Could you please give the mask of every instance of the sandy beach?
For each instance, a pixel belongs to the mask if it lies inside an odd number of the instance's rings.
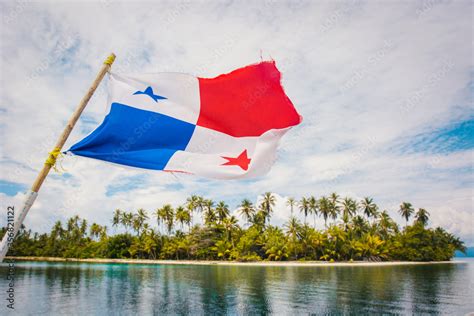
[[[83,259],[69,258],[47,257],[19,257],[6,257],[6,261],[11,259],[19,261],[62,262],[93,263],[143,264],[170,265],[221,265],[230,266],[234,265],[243,266],[304,266],[308,267],[337,266],[374,266],[372,267],[383,266],[410,265],[450,264],[456,264],[463,263],[463,261],[441,261],[423,262],[401,261],[371,262],[360,261],[348,262],[305,261],[260,261],[248,262],[226,261],[185,260],[159,260],[137,259]]]

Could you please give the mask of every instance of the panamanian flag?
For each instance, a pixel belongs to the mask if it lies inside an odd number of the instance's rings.
[[[67,152],[72,154],[139,168],[194,174],[198,176],[221,179],[233,179],[259,176],[268,172],[275,161],[277,148],[280,139],[290,128],[299,124],[303,120],[285,93],[280,83],[281,75],[273,61],[266,61],[235,70],[230,73],[213,78],[198,78],[187,74],[177,73],[163,73],[132,75],[110,73],[109,82],[108,113],[102,123],[93,132],[70,148]]]

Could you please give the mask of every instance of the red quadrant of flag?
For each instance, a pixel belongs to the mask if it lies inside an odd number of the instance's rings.
[[[209,79],[199,78],[200,95],[201,107],[197,125],[221,132],[236,137],[259,136],[271,129],[281,129],[297,125],[301,122],[301,118],[290,100],[286,95],[280,83],[281,76],[273,61],[268,61],[238,69],[228,74]]]

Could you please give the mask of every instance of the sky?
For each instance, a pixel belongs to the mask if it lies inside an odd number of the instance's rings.
[[[183,72],[202,77],[212,77],[258,61],[273,59],[281,72],[284,89],[305,120],[282,138],[275,164],[267,175],[249,180],[217,181],[193,176],[127,168],[81,157],[64,157],[61,161],[63,171],[50,173],[25,222],[27,227],[39,232],[49,231],[54,222],[77,214],[89,221],[109,226],[115,208],[132,211],[143,208],[151,212],[165,204],[181,205],[190,194],[203,195],[216,201],[225,200],[234,212],[243,197],[257,202],[263,192],[273,192],[278,201],[270,223],[282,226],[291,213],[285,205],[286,197],[321,196],[334,192],[359,199],[369,195],[400,224],[405,223],[397,212],[402,201],[411,202],[416,209],[425,207],[431,215],[430,226],[440,226],[459,236],[469,245],[474,245],[473,169],[474,127],[473,89],[472,2],[452,0],[402,1],[366,1],[352,0],[344,2],[302,1],[197,1],[140,2],[103,0],[95,2],[61,2],[1,1],[2,19],[0,33],[1,60],[0,111],[0,206],[5,216],[0,216],[0,224],[6,223],[6,207],[12,204],[18,208],[71,114],[91,83],[106,56],[112,51],[118,56],[112,70],[119,73]],[[106,112],[106,79],[94,95],[65,145],[68,149],[100,124]],[[317,217],[316,225],[323,228],[323,220]]]

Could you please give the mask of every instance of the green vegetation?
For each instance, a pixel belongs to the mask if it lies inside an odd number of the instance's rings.
[[[224,260],[253,261],[264,260],[315,260],[338,261],[363,260],[377,261],[384,260],[399,260],[418,261],[451,260],[456,250],[465,252],[464,243],[441,228],[426,228],[430,215],[423,207],[416,211],[410,203],[402,202],[399,212],[407,222],[402,231],[385,210],[381,212],[371,197],[358,202],[348,197],[340,198],[335,192],[328,197],[303,197],[298,201],[290,197],[287,202],[290,217],[282,228],[268,224],[275,206],[275,197],[270,193],[265,193],[260,205],[254,205],[247,199],[243,200],[238,211],[245,220],[243,227],[239,225],[236,217],[230,214],[229,206],[223,201],[215,203],[211,200],[195,195],[188,198],[185,204],[175,208],[167,204],[151,213],[141,208],[134,213],[116,209],[111,223],[115,230],[120,227],[126,232],[113,235],[107,235],[107,227],[94,223],[89,226],[86,220],[76,216],[69,219],[65,226],[58,220],[49,234],[33,233],[23,227],[8,255],[15,256],[44,256],[78,258],[118,258]],[[307,218],[312,216],[314,220],[319,216],[324,219],[326,230],[319,230],[307,223]],[[294,217],[293,212],[299,210],[304,216],[304,223]],[[151,229],[149,221],[156,221],[158,229]],[[201,217],[202,224],[194,224],[196,217]],[[408,222],[414,216],[412,226]],[[0,235],[6,233],[3,227]]]

